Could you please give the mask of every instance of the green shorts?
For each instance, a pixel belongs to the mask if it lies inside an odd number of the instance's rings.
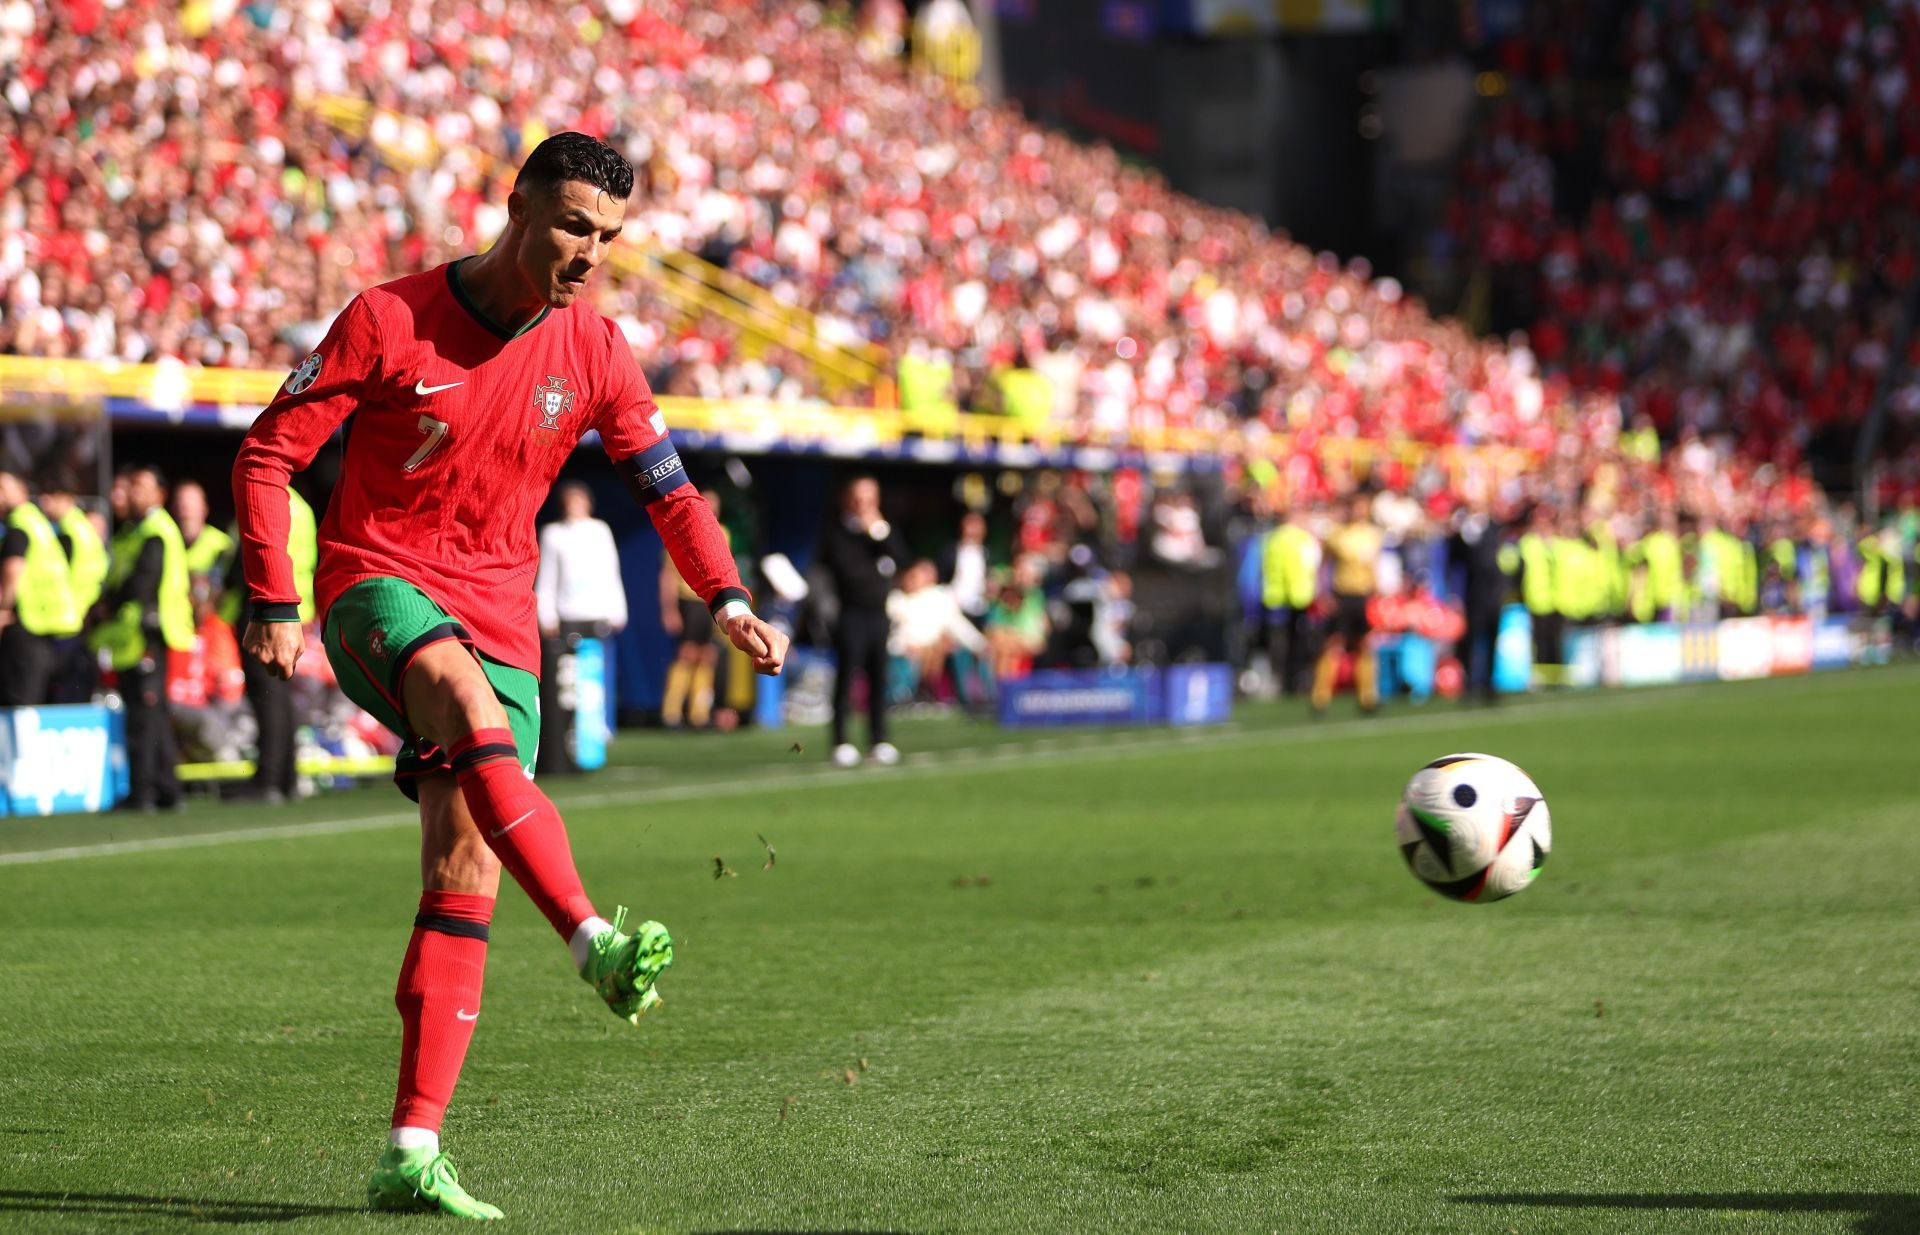
[[[333,603],[324,619],[323,642],[331,665],[345,695],[404,740],[396,759],[395,782],[407,797],[419,800],[415,782],[422,776],[452,770],[446,751],[410,730],[401,700],[401,682],[407,668],[423,648],[448,640],[458,640],[475,655],[506,712],[521,764],[531,778],[537,755],[540,724],[538,679],[526,671],[490,660],[476,649],[468,632],[418,587],[397,577],[377,577],[354,584]]]

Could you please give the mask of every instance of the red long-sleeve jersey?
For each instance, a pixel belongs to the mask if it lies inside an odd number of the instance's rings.
[[[546,312],[515,335],[489,321],[459,287],[455,263],[369,289],[352,301],[246,434],[232,473],[246,580],[258,616],[290,616],[298,598],[289,554],[286,485],[343,423],[347,424],[343,470],[319,529],[320,555],[314,589],[321,614],[348,587],[367,578],[392,575],[416,585],[462,623],[479,649],[498,661],[538,674],[541,660],[533,588],[538,562],[535,517],[565,462],[587,431],[598,431],[604,449],[648,511],[678,571],[715,611],[731,599],[748,600],[717,521],[686,476],[642,373],[615,325],[581,303]]]

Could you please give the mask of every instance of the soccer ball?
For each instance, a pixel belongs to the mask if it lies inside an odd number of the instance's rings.
[[[1521,768],[1496,756],[1460,752],[1437,759],[1416,772],[1406,786],[1396,813],[1396,839],[1412,873],[1430,888],[1452,899],[1482,903],[1502,899],[1526,888],[1538,874],[1551,848],[1550,814],[1540,790]]]

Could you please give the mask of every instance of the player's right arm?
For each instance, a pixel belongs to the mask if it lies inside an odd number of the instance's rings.
[[[365,295],[354,298],[334,322],[317,350],[298,366],[248,432],[237,455],[232,476],[243,571],[250,595],[245,652],[283,678],[290,678],[305,642],[298,618],[299,596],[288,546],[290,527],[288,484],[292,474],[308,466],[322,446],[377,385],[381,376],[380,320]]]

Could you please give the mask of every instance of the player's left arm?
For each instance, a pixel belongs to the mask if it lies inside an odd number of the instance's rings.
[[[731,643],[750,657],[757,673],[777,675],[783,665],[789,638],[753,613],[751,597],[741,583],[728,543],[710,506],[690,483],[645,379],[619,331],[609,322],[609,397],[598,423],[604,448],[633,495],[647,511],[681,577],[703,600]]]

